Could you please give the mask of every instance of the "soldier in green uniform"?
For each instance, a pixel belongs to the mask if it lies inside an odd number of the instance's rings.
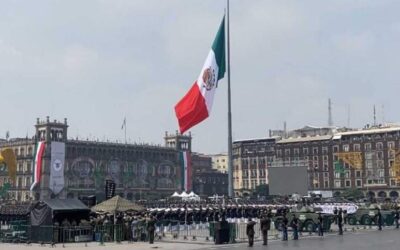
[[[150,215],[150,217],[147,223],[147,228],[149,239],[149,243],[152,244],[154,243],[155,225],[156,221],[155,220],[153,216],[154,215]]]
[[[254,243],[254,236],[255,232],[254,230],[254,226],[256,223],[250,218],[249,217],[246,229],[246,233],[248,237],[249,247],[252,247]]]
[[[267,245],[268,243],[268,230],[270,230],[271,219],[266,215],[264,214],[262,219],[260,221],[260,228],[262,235],[263,241],[263,245]]]

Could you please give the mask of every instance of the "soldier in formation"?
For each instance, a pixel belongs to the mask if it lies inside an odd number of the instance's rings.
[[[153,216],[154,215],[150,215],[150,217],[147,222],[147,228],[149,239],[149,243],[152,244],[154,243],[155,228],[155,224],[156,222]]]
[[[323,218],[321,214],[322,213],[318,213],[318,236],[323,236],[324,232],[323,231]]]
[[[298,233],[299,223],[299,219],[295,216],[297,215],[293,214],[293,219],[292,217],[291,225],[293,232],[293,240],[298,240]]]
[[[394,213],[394,216],[396,229],[399,229],[399,224],[400,214],[397,206],[396,209]]]
[[[260,221],[260,228],[262,235],[263,241],[263,245],[268,245],[268,232],[270,229],[271,220],[269,214],[268,215],[264,214],[263,218]]]
[[[288,239],[288,220],[286,216],[286,213],[283,214],[282,223],[282,241],[287,241]]]
[[[382,229],[382,215],[380,210],[378,207],[377,212],[376,219],[376,223],[378,226],[378,230],[381,231]]]
[[[337,223],[339,231],[338,235],[339,233],[339,235],[343,235],[343,215],[342,208],[340,208],[337,215]]]
[[[254,243],[254,233],[255,235],[254,227],[256,223],[250,218],[249,218],[246,229],[246,233],[248,237],[248,241],[249,247],[252,247]]]

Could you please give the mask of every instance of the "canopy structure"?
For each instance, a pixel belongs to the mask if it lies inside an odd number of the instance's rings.
[[[118,212],[133,211],[141,211],[145,210],[145,208],[141,206],[123,198],[117,195],[112,198],[101,203],[93,207],[92,206],[92,211],[99,212],[114,213]]]
[[[78,199],[51,199],[45,200],[39,202],[35,205],[30,213],[31,229],[31,240],[34,242],[53,242],[53,225],[61,225],[65,222],[67,222],[71,225],[75,224],[78,225],[83,221],[89,221],[89,217],[90,209]]]
[[[31,225],[34,226],[53,225],[54,222],[58,222],[61,223],[63,219],[67,218],[68,219],[72,218],[76,220],[77,219],[88,219],[90,210],[87,206],[77,199],[51,199],[38,202],[32,209],[30,218],[31,220]],[[78,223],[80,221],[75,221]]]
[[[184,190],[180,195],[180,197],[185,198],[189,197],[189,193],[188,195]]]
[[[192,190],[189,194],[189,197],[198,197],[197,193],[196,195]]]
[[[180,197],[180,195],[176,192],[175,192],[170,196],[173,197]]]

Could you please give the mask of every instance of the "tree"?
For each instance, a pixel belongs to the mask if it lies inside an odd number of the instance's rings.
[[[347,190],[343,191],[342,196],[347,199],[351,198],[356,199],[360,199],[364,198],[364,194],[361,190],[353,188],[349,189],[345,189]]]
[[[269,185],[267,184],[261,184],[256,187],[254,192],[252,193],[256,196],[258,195],[261,196],[268,196],[269,194]]]

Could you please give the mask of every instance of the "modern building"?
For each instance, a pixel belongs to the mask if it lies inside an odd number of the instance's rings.
[[[367,195],[377,197],[398,197],[400,190],[400,126],[392,125],[388,126],[366,127],[362,129],[353,129],[329,127],[322,128],[307,126],[301,129],[282,133],[269,133],[273,138],[268,139],[236,141],[233,146],[234,150],[234,184],[235,192],[239,193],[243,190],[253,190],[259,183],[260,170],[267,171],[268,167],[306,166],[308,168],[309,190],[329,190],[337,194],[351,188],[362,190]],[[268,146],[266,151],[266,141],[270,141]]]
[[[101,200],[104,196],[106,179],[113,180],[116,184],[116,193],[129,199],[139,199],[143,197],[153,198],[166,196],[182,188],[179,157],[180,150],[190,150],[191,144],[191,136],[166,134],[165,139],[166,146],[157,146],[145,144],[129,144],[72,139],[68,139],[67,135],[68,129],[67,118],[63,122],[50,121],[49,117],[44,121],[37,120],[35,127],[37,132],[33,138],[17,138],[0,141],[0,148],[13,148],[17,157],[17,177],[8,193],[17,200],[38,199],[57,197],[65,197],[69,198],[95,194]],[[57,194],[52,193],[51,172],[52,142],[60,142],[65,144],[65,162],[62,174],[64,180],[62,191]],[[29,190],[33,181],[34,155],[38,141],[43,141],[46,145],[43,158],[40,183],[32,192]],[[11,181],[5,168],[0,168],[0,187]]]
[[[207,155],[196,153],[192,153],[192,165],[193,173],[192,171],[193,187],[193,191],[197,194],[203,196],[211,196],[216,194],[221,195],[227,195],[228,191],[228,176],[226,173],[222,173],[212,168],[212,157]]]
[[[269,183],[268,182],[268,174],[267,167],[273,163],[275,155],[275,146],[276,138],[265,138],[263,139],[252,139],[236,141],[233,144],[232,150],[233,154],[233,183],[235,194],[236,195],[250,194],[257,186]]]
[[[225,154],[220,153],[222,154],[218,154],[210,155],[212,159],[212,169],[213,169],[222,173],[227,173],[228,171],[228,156],[225,152]]]
[[[197,194],[201,196],[205,196],[207,197],[215,195],[228,195],[228,174],[219,172],[214,170],[208,171],[197,173],[193,176],[193,191]]]

